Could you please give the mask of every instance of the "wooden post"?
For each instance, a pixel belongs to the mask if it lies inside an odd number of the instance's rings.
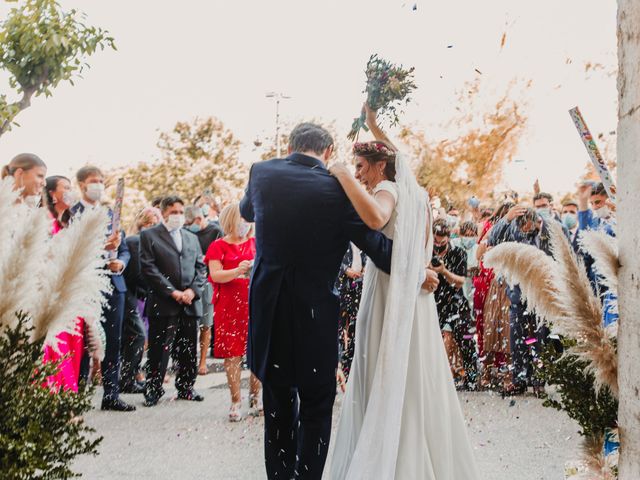
[[[618,477],[622,480],[640,480],[640,216],[639,212],[640,200],[640,0],[618,0],[618,24],[617,28],[619,69],[618,78],[619,113],[617,150],[618,168],[618,198],[617,221],[621,269],[619,279],[619,310],[620,316],[618,338],[619,375],[619,428],[621,445]]]

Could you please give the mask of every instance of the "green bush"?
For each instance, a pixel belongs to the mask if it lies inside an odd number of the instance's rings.
[[[597,393],[594,386],[594,375],[585,373],[588,364],[571,355],[560,356],[552,344],[548,344],[542,353],[542,360],[544,368],[537,372],[538,376],[549,384],[556,386],[559,400],[546,396],[544,402],[545,406],[564,411],[581,426],[581,435],[592,438],[603,437],[605,428],[615,427],[617,422],[618,401],[605,386]],[[563,343],[564,350],[568,349],[575,343],[564,338]]]
[[[0,335],[0,468],[2,478],[6,480],[39,479],[65,479],[79,476],[70,469],[70,464],[76,456],[84,454],[97,454],[97,447],[103,438],[94,436],[95,431],[86,425],[82,416],[92,408],[91,401],[93,388],[82,389],[77,393],[69,391],[52,392],[47,385],[47,378],[56,372],[56,364],[43,365],[43,341],[30,343],[30,330],[26,326],[27,315],[19,314],[16,328],[5,328]]]

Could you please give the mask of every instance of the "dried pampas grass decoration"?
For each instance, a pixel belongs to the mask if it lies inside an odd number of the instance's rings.
[[[75,321],[77,317],[100,318],[103,304],[105,300],[104,292],[108,292],[111,288],[107,272],[104,268],[105,262],[103,255],[108,217],[106,209],[94,209],[86,211],[68,227],[53,237],[49,243],[49,260],[40,270],[38,278],[39,302],[30,310],[33,320],[35,339],[46,337],[47,343],[54,344],[56,335],[63,331],[73,333],[75,329]]]
[[[577,345],[567,353],[576,355],[587,362],[587,370],[594,373],[596,392],[606,383],[616,397],[618,393],[617,370],[617,356],[615,348],[602,325],[602,309],[599,301],[593,293],[584,267],[571,248],[561,227],[557,222],[552,222],[550,227],[551,243],[554,259],[549,257],[535,247],[512,242],[500,244],[485,255],[485,264],[506,278],[510,284],[519,284],[523,294],[530,306],[541,316],[553,322],[554,326],[564,335],[577,341]]]
[[[569,351],[587,362],[587,371],[593,373],[595,377],[595,388],[596,392],[605,384],[609,386],[613,394],[617,397],[618,392],[617,369],[618,371],[617,352],[602,323],[602,309],[600,301],[594,294],[582,261],[575,254],[565,236],[560,224],[553,222],[550,227],[552,252],[556,261],[559,281],[557,285],[561,299],[565,304],[564,308],[566,314],[561,323],[566,335],[576,340],[578,344]]]
[[[600,436],[587,436],[582,443],[582,463],[587,471],[576,476],[576,480],[615,480],[618,476],[612,471],[611,467],[605,458],[603,449],[604,443],[604,437]]]
[[[19,196],[19,191],[13,191],[14,183],[14,179],[10,176],[0,180],[0,245],[7,245],[9,240],[11,237],[15,227],[15,220],[18,216],[16,212],[15,205]],[[5,256],[0,256],[0,261],[4,260]]]
[[[531,306],[535,308],[538,315],[551,321],[564,316],[564,312],[558,298],[558,291],[555,285],[556,280],[553,274],[554,270],[553,259],[534,246],[512,242],[506,242],[488,251],[485,256],[483,262],[487,267],[492,268],[504,277],[507,282],[511,285],[519,284],[523,295]]]
[[[30,311],[33,305],[39,301],[40,294],[39,289],[34,287],[34,281],[42,264],[46,263],[47,241],[51,223],[44,209],[35,209],[22,205],[12,205],[13,209],[19,213],[15,217],[11,235],[2,246],[7,251],[0,260],[0,292],[5,292],[0,298],[0,325],[14,328],[19,318],[14,313],[22,311]]]
[[[589,253],[594,260],[594,268],[598,274],[602,276],[603,282],[608,288],[615,292],[618,292],[618,271],[620,266],[617,243],[613,237],[609,236],[606,232],[598,230],[590,230],[582,233],[579,240],[580,246]]]

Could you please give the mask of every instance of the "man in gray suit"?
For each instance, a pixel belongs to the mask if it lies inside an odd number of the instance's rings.
[[[197,371],[197,340],[199,320],[203,312],[201,297],[206,280],[206,275],[200,245],[196,236],[182,228],[184,224],[184,202],[178,196],[170,196],[162,199],[161,208],[164,222],[140,233],[140,258],[142,274],[149,288],[146,306],[149,323],[148,375],[145,391],[145,406],[155,406],[165,392],[162,386],[171,352],[178,365],[176,384],[179,399],[200,401],[204,398],[193,389]]]

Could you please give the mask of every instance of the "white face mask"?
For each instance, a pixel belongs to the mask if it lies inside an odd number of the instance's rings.
[[[185,216],[182,214],[172,214],[168,216],[168,217],[165,223],[167,227],[170,231],[175,231],[180,229],[184,226],[185,220]]]
[[[236,227],[236,231],[237,235],[241,238],[243,238],[248,235],[248,234],[250,230],[250,226],[248,223],[244,222],[240,222]]]
[[[63,194],[62,199],[62,203],[63,203],[69,207],[73,206],[78,202],[78,198],[76,193],[72,191],[64,191]]]
[[[93,202],[98,202],[100,201],[105,190],[104,184],[100,183],[92,183],[87,185],[86,192],[87,198]]]
[[[40,195],[30,195],[24,197],[24,204],[31,208],[37,208],[39,204],[41,199]]]
[[[612,215],[608,206],[605,205],[600,208],[596,210],[595,211],[596,216],[601,219],[607,219]]]

